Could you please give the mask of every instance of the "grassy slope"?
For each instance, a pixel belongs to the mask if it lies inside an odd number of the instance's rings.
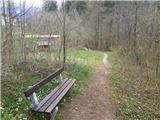
[[[157,112],[158,105],[157,107],[158,103],[155,107],[151,105],[155,99],[153,94],[146,93],[144,88],[143,87],[145,83],[143,83],[143,79],[137,80],[137,75],[140,73],[135,74],[135,71],[137,71],[137,67],[129,66],[127,60],[126,62],[124,58],[122,58],[115,53],[108,53],[109,55],[109,61],[111,65],[110,71],[109,73],[110,79],[112,83],[112,94],[114,98],[115,101],[114,101],[117,106],[116,119],[121,120],[142,120],[159,119],[158,110]]]
[[[18,68],[15,72],[16,76],[16,80],[14,81],[9,81],[2,83],[2,109],[3,107],[2,114],[2,120],[28,120],[47,120],[48,116],[37,113],[31,112],[31,103],[30,99],[26,99],[23,94],[23,91],[27,89],[28,86],[33,84],[43,78],[47,74],[38,75],[34,75],[30,73],[26,72],[25,72],[21,69]],[[60,106],[65,106],[66,103],[68,103],[73,95],[79,94],[79,93],[83,92],[83,88],[86,86],[90,76],[91,76],[93,70],[98,64],[102,58],[103,54],[101,52],[93,51],[77,50],[73,50],[69,49],[67,52],[67,60],[66,69],[64,73],[64,76],[73,78],[77,79],[77,84],[74,90],[71,95],[67,96],[60,104]],[[39,91],[37,95],[41,99],[53,89],[58,83],[58,79],[56,79],[46,85]],[[60,114],[58,114],[56,118],[56,120],[61,120],[62,118]],[[45,67],[44,70],[49,71]]]

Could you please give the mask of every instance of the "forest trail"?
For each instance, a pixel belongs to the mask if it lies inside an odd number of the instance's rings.
[[[82,95],[79,95],[74,98],[71,103],[66,106],[62,112],[64,120],[112,120],[114,116],[114,108],[112,104],[111,103],[111,95],[109,87],[109,82],[107,79],[106,73],[109,66],[107,59],[107,53],[106,55],[105,53],[102,61],[98,69],[96,70],[91,79],[88,86]]]

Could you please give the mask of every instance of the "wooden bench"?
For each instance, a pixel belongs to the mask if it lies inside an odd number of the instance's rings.
[[[29,89],[24,92],[24,93],[26,97],[30,97],[32,102],[33,111],[43,113],[47,113],[51,115],[51,120],[53,120],[58,110],[58,106],[57,106],[60,101],[70,89],[74,86],[75,80],[66,78],[67,79],[63,79],[61,73],[63,72],[63,68],[61,68],[59,69],[45,78],[46,79],[43,79],[34,85],[30,87],[29,88]],[[54,78],[58,76],[60,76],[60,80],[61,80],[58,86],[41,101],[39,102],[35,92]]]

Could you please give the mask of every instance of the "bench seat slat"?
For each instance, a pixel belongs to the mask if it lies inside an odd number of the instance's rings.
[[[37,110],[40,112],[45,112],[45,111],[50,105],[50,103],[51,105],[53,101],[54,103],[54,101],[59,94],[64,90],[62,89],[66,89],[65,88],[70,82],[70,80],[67,80],[63,85],[62,83],[62,87],[55,92],[45,103],[46,104],[44,104],[40,107],[41,108]]]
[[[42,105],[45,104],[47,100],[51,97],[52,97],[52,96],[56,91],[62,87],[62,84],[63,86],[65,82],[66,83],[68,79],[69,78],[67,78],[63,80],[61,84],[60,84],[50,93],[38,104],[38,107],[37,105],[34,109],[33,107],[34,111],[39,111],[37,110],[41,108],[40,107],[44,106]]]
[[[75,80],[68,79],[64,79],[54,90],[41,101],[33,110],[37,112],[42,112],[51,113],[52,111],[63,97],[68,91],[72,86],[74,84]]]
[[[71,81],[68,85],[63,91],[63,93],[62,91],[60,95],[59,93],[59,95],[48,108],[47,108],[45,112],[47,113],[51,113],[52,111],[56,106],[59,102],[64,96],[73,85],[75,81],[76,80],[71,80]]]

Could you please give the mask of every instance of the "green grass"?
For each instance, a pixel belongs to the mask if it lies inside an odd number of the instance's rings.
[[[76,84],[74,93],[82,93],[83,88],[87,85],[90,75],[91,77],[92,69],[91,68],[82,64],[76,64],[74,67],[74,69],[69,71],[70,72],[66,72],[66,76],[68,76],[68,77],[76,79],[76,82],[77,86]],[[72,65],[71,63],[70,65]]]
[[[66,75],[77,80],[78,85],[76,86],[75,93],[81,93],[83,92],[83,88],[87,85],[90,75],[91,76],[95,69],[99,64],[102,59],[103,55],[103,52],[90,50],[78,50],[78,51],[74,49],[67,49],[67,54],[68,52],[67,56],[68,60],[69,61],[71,62],[67,63],[68,67],[73,70],[70,70],[72,71],[68,70],[68,71],[71,71],[66,74]]]
[[[68,49],[67,52],[68,59],[74,60],[74,58],[76,62],[81,63],[84,65],[90,66],[90,67],[94,68],[99,64],[99,60],[100,62],[103,56],[103,52],[91,50],[80,50],[76,51],[75,49]]]
[[[28,87],[29,86],[34,84],[38,81],[48,75],[46,74],[51,71],[50,68],[51,67],[43,66],[45,68],[40,68],[42,73],[43,74],[33,74],[23,69],[23,66],[16,66],[14,72],[15,77],[17,78],[13,79],[11,77],[9,81],[2,81],[2,105],[2,120],[45,120],[49,119],[49,116],[42,114],[36,113],[31,111],[31,100],[25,98],[23,93]],[[64,73],[62,74],[66,77],[70,77],[73,78],[77,80],[76,83],[75,89],[60,102],[60,111],[65,105],[69,103],[73,96],[83,93],[83,90],[86,85],[87,87],[87,84],[92,73],[95,67],[99,64],[101,59],[102,59],[103,54],[100,52],[95,51],[73,50],[69,49],[67,52],[67,56],[66,69]],[[55,88],[59,81],[58,77],[57,79],[54,80],[45,85],[42,89],[40,89],[37,93],[39,99],[43,99],[49,92]],[[61,114],[60,115],[61,112],[59,112],[56,117],[56,120],[63,120],[63,118]],[[71,58],[73,59],[68,59]]]

